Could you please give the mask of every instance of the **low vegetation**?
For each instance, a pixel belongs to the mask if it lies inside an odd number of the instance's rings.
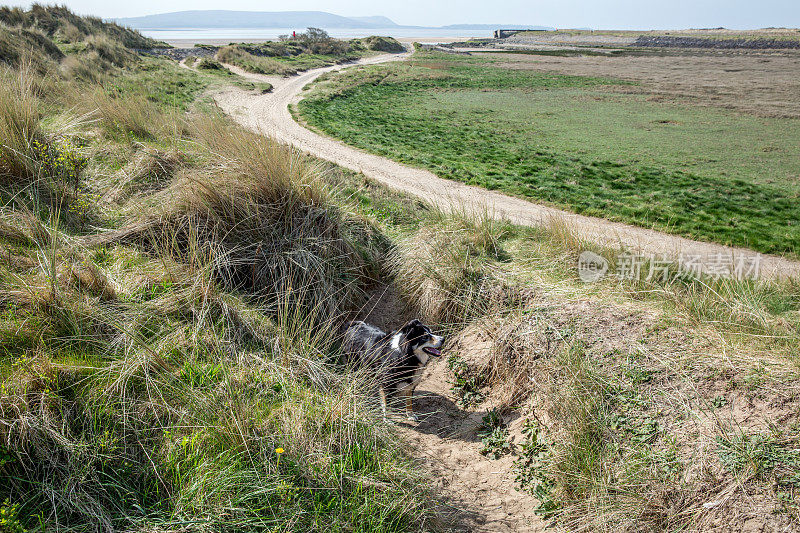
[[[551,31],[531,31],[517,33],[522,37],[553,39],[560,37],[585,37],[590,39],[594,37],[626,37],[630,38],[647,37],[689,37],[697,39],[720,40],[738,40],[751,41],[765,39],[787,41],[800,41],[800,31],[794,28],[763,28],[756,30],[732,30],[725,28],[708,28],[704,29],[639,31],[635,30],[578,30],[562,29]]]
[[[210,58],[205,57],[197,61],[196,68],[203,70],[213,70],[225,72],[227,70],[220,62]]]
[[[292,39],[285,35],[279,42],[268,42],[256,44],[238,43],[221,48],[216,55],[219,61],[237,66],[248,72],[260,74],[275,74],[285,76],[293,75],[298,72],[355,60],[362,56],[376,51],[387,52],[400,52],[404,50],[403,46],[391,37],[370,37],[345,41],[332,38],[323,30],[308,27],[308,31],[298,34]]]

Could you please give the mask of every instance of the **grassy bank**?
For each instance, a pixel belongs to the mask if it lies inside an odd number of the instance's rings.
[[[37,66],[4,52],[0,88],[0,249],[0,376],[0,495],[3,528],[32,530],[233,529],[240,531],[404,531],[425,529],[431,515],[410,460],[390,428],[380,423],[365,380],[336,366],[337,325],[364,302],[364,295],[381,271],[379,259],[386,251],[386,240],[327,182],[321,165],[239,128],[204,104],[203,91],[216,84],[236,82],[230,75],[182,69],[170,60],[139,58],[110,28],[102,53],[89,35],[61,48],[43,35],[40,46],[19,43]],[[0,37],[12,39],[22,29],[0,26]]]
[[[800,238],[796,223],[800,214],[795,201],[797,166],[789,140],[799,135],[796,119],[763,119],[714,109],[652,103],[642,96],[610,93],[624,82],[611,79],[545,74],[504,68],[501,61],[423,52],[407,63],[369,67],[320,79],[313,93],[299,104],[300,114],[309,124],[358,147],[429,170],[442,177],[494,189],[582,213],[640,225],[703,240],[748,247],[762,252],[797,255]]]
[[[584,284],[574,275],[579,251],[592,247],[558,226],[540,229],[519,228],[470,213],[447,215],[431,213],[418,225],[401,224],[393,263],[397,286],[430,322],[451,325],[452,336],[448,348],[453,396],[468,417],[485,421],[474,430],[487,456],[514,455],[516,481],[539,500],[536,513],[558,531],[737,530],[748,520],[769,527],[793,529],[800,523],[800,494],[796,479],[798,468],[797,342],[800,335],[798,288],[796,280],[781,283],[707,279],[691,281],[670,275],[668,282],[620,282],[613,276],[598,283]],[[594,249],[614,264],[618,252]]]

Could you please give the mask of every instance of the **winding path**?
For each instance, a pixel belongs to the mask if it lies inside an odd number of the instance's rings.
[[[369,153],[309,130],[297,123],[290,114],[289,107],[301,100],[304,86],[324,73],[345,68],[351,64],[312,70],[290,78],[284,78],[251,74],[230,66],[231,70],[250,80],[271,82],[275,88],[272,93],[257,95],[232,86],[213,95],[220,108],[246,127],[292,145],[299,149],[363,174],[396,190],[415,195],[446,209],[456,206],[463,209],[481,211],[485,210],[518,224],[536,226],[555,224],[566,227],[578,239],[614,248],[623,248],[642,254],[664,255],[675,258],[681,254],[701,257],[704,262],[708,258],[729,258],[733,262],[758,256],[752,250],[696,241],[644,228],[571,213],[492,191],[441,178],[426,170],[412,167]],[[761,255],[759,262],[761,276],[770,277],[800,276],[800,262],[776,256]],[[409,53],[392,55],[387,54],[361,60],[356,64],[372,64],[407,59]]]

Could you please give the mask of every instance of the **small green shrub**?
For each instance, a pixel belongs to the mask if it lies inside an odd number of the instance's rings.
[[[481,390],[482,384],[482,377],[475,374],[463,360],[457,356],[453,355],[448,358],[448,367],[454,375],[454,381],[451,389],[457,397],[459,405],[465,408],[478,405],[484,401],[485,396]]]
[[[203,70],[224,71],[228,71],[220,62],[208,57],[204,57],[197,62],[197,68]]]
[[[12,504],[7,498],[0,506],[0,530],[4,533],[25,533],[26,530],[20,521],[18,514],[18,504]]]
[[[784,435],[779,432],[775,432],[768,434],[752,434],[744,432],[737,432],[731,436],[717,436],[717,453],[722,464],[730,471],[737,474],[752,474],[761,480],[772,476],[778,485],[800,488],[800,449],[796,447],[800,439],[797,435]]]
[[[504,455],[510,454],[513,450],[512,444],[509,440],[509,435],[507,426],[503,422],[501,417],[495,409],[491,409],[482,419],[482,426],[478,433],[478,437],[481,438],[482,446],[480,453],[494,459],[498,459]]]
[[[561,506],[555,498],[554,493],[556,482],[549,472],[551,467],[552,453],[540,430],[539,425],[534,421],[526,420],[522,428],[523,441],[520,446],[519,456],[514,465],[517,474],[515,479],[522,489],[526,489],[539,500],[539,505],[534,511],[544,519],[550,519],[557,515],[560,510]]]

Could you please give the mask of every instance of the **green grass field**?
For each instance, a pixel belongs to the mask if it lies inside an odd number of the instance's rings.
[[[609,91],[625,83],[619,80],[537,73],[501,68],[496,60],[424,52],[411,63],[375,66],[325,77],[299,106],[300,115],[311,125],[350,144],[416,166],[427,168],[442,177],[501,191],[574,211],[706,240],[752,248],[762,252],[796,256],[800,248],[800,205],[797,200],[800,169],[795,140],[800,137],[800,122],[790,119],[767,119],[711,108],[651,102],[643,95]]]

